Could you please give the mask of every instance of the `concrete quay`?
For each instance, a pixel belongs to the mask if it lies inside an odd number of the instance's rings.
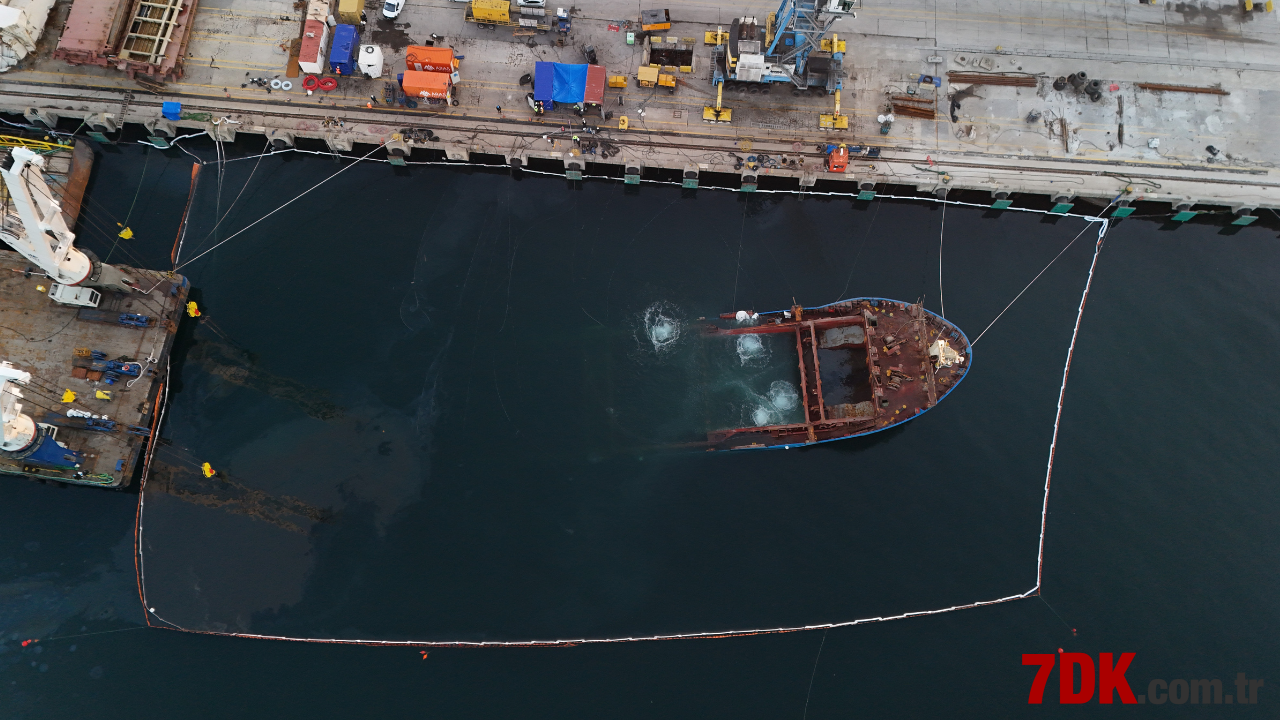
[[[1152,201],[1183,221],[1204,210],[1231,211],[1241,224],[1280,208],[1280,137],[1268,127],[1280,110],[1280,15],[1235,4],[1143,4],[1135,2],[1028,3],[1005,0],[865,2],[855,18],[845,17],[834,30],[847,44],[842,110],[851,119],[848,131],[820,130],[817,115],[833,111],[834,97],[800,94],[776,85],[769,94],[725,93],[725,105],[734,111],[732,124],[704,123],[701,108],[715,101],[703,32],[748,14],[763,18],[776,6],[755,0],[668,5],[674,23],[667,36],[696,39],[694,72],[680,74],[676,92],[630,86],[605,94],[612,118],[588,117],[595,134],[583,134],[581,120],[565,110],[535,117],[518,80],[539,60],[583,63],[581,47],[593,44],[609,75],[635,76],[644,48],[626,45],[624,22],[638,19],[638,7],[615,0],[597,0],[573,9],[573,33],[513,38],[509,27],[486,31],[463,21],[464,3],[412,0],[394,23],[381,19],[378,2],[369,1],[362,42],[383,46],[388,74],[377,80],[342,78],[336,91],[307,96],[298,77],[289,91],[241,87],[249,77],[284,77],[289,42],[298,36],[302,10],[279,0],[203,0],[197,13],[182,81],[144,88],[111,69],[68,66],[45,53],[0,77],[0,110],[71,130],[83,122],[109,136],[125,123],[142,124],[159,137],[202,131],[226,141],[241,133],[261,134],[278,147],[306,144],[362,155],[378,143],[399,154],[464,161],[490,158],[534,168],[581,170],[720,183],[740,177],[744,191],[757,185],[868,193],[891,186],[940,195],[955,192],[1001,204],[1051,203],[1061,210],[1079,200],[1112,209]],[[403,66],[405,45],[427,41],[434,32],[463,56],[457,106],[397,107],[370,103]],[[863,148],[843,174],[824,171],[825,146],[838,141]],[[951,82],[949,71],[1027,77],[1023,87]],[[1079,72],[1101,81],[1098,101],[1071,88],[1054,90],[1054,79]],[[894,101],[931,111],[920,119],[899,114],[884,134],[878,119]],[[574,135],[599,142],[612,156],[578,155]],[[181,101],[185,119],[170,124],[159,116],[165,100]],[[1151,89],[1150,84],[1199,88],[1207,92]],[[51,48],[64,13],[50,21]],[[940,78],[937,86],[918,82],[922,74]]]

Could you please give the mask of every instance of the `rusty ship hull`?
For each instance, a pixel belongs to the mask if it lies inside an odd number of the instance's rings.
[[[930,410],[955,389],[967,374],[971,361],[969,340],[958,327],[922,306],[883,298],[855,298],[812,308],[796,306],[789,310],[757,314],[722,314],[722,324],[704,327],[707,336],[793,335],[800,401],[804,418],[802,422],[711,430],[708,434],[709,449],[720,450],[793,448],[867,435],[898,426]]]

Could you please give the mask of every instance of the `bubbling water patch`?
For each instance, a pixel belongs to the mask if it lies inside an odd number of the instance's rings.
[[[773,381],[767,396],[770,403],[776,410],[784,412],[795,409],[799,403],[798,391],[792,383],[784,380]]]
[[[749,426],[756,427],[785,424],[792,420],[787,419],[799,405],[799,394],[794,384],[783,379],[772,382],[769,390],[764,396],[747,389],[750,399],[743,409],[744,422]]]
[[[642,329],[645,337],[655,352],[660,354],[672,348],[682,335],[684,324],[678,317],[678,309],[672,304],[659,301],[650,306],[644,311],[642,321]]]
[[[737,337],[736,351],[742,365],[762,365],[768,362],[769,353],[767,347],[758,335],[741,335]]]

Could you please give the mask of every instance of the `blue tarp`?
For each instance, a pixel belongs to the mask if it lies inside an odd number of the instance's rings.
[[[546,62],[536,62],[534,76],[534,100],[541,101],[549,106],[553,96],[554,80],[554,63]]]
[[[568,64],[554,63],[555,79],[553,94],[553,98],[556,102],[573,104],[583,102],[585,94],[588,66],[584,64]]]
[[[534,81],[534,99],[547,103],[553,100],[559,103],[574,104],[583,102],[585,96],[588,66],[584,64],[568,64],[545,62],[537,62],[535,66]]]

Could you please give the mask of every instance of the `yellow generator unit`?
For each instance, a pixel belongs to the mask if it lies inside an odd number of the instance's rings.
[[[510,23],[510,0],[472,0],[471,4],[473,17],[478,21]]]
[[[338,22],[342,24],[359,25],[361,21],[361,13],[364,3],[360,0],[341,0],[337,3],[338,9],[337,18]]]
[[[624,76],[609,76],[607,83],[608,87],[615,88],[625,88],[627,85],[627,78]]]
[[[637,79],[639,87],[651,88],[658,84],[659,72],[657,67],[649,66],[643,66],[637,69]]]

